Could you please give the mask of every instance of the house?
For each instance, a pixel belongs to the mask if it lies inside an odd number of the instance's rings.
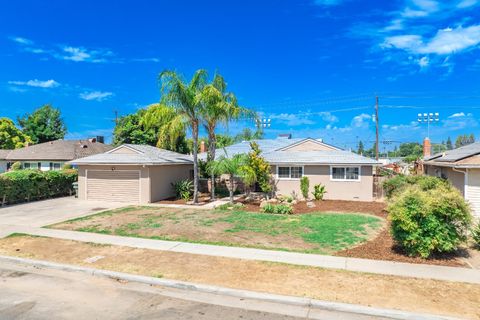
[[[115,201],[135,203],[151,203],[174,196],[172,183],[193,177],[193,163],[190,156],[145,145],[137,145],[125,144],[106,152],[75,160],[70,162],[78,167],[79,173],[78,186],[79,198],[89,200]]]
[[[424,150],[424,156],[423,169],[425,174],[442,178],[449,180],[463,195],[466,200],[471,204],[472,210],[475,215],[480,217],[480,142],[478,142],[455,149],[446,151],[430,156],[428,145]]]
[[[7,157],[11,150],[1,149],[0,150],[0,174],[6,172],[8,169],[8,164]]]
[[[28,146],[10,151],[6,156],[5,159],[9,165],[19,161],[24,169],[38,169],[43,171],[56,170],[60,170],[65,163],[76,159],[96,154],[105,152],[112,149],[114,147],[98,142],[95,137],[94,139],[80,140],[57,140]]]
[[[300,196],[300,179],[306,175],[310,181],[310,192],[312,192],[314,184],[323,184],[326,188],[325,199],[373,201],[373,168],[381,164],[374,160],[351,152],[342,150],[336,147],[312,138],[298,139],[293,139],[288,136],[274,139],[255,140],[262,152],[262,156],[270,163],[275,181],[275,191],[277,195],[290,195],[294,193]],[[251,151],[250,142],[244,141],[216,151],[217,156],[225,155],[230,156]],[[206,159],[206,152],[199,155],[200,159]]]

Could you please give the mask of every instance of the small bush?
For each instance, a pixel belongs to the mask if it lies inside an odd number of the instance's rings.
[[[71,170],[49,171],[44,172],[37,170],[21,170],[17,171],[13,171],[0,175],[0,201],[5,199],[5,202],[10,204],[36,200],[49,198],[59,196],[69,195],[73,193],[73,183],[77,181],[78,175],[77,170]]]
[[[461,195],[456,189],[444,185],[440,185],[433,189],[423,190],[421,186],[410,186],[391,200],[388,208],[392,234],[396,242],[403,247],[406,253],[411,256],[418,256],[426,258],[435,253],[451,252],[456,250],[460,244],[466,241],[468,231],[471,221],[470,208]]]
[[[327,191],[325,186],[321,184],[318,184],[314,185],[314,191],[312,192],[312,196],[313,194],[315,200],[323,200],[324,195]]]
[[[176,198],[178,199],[182,199],[186,201],[188,201],[190,198],[193,192],[193,184],[191,180],[185,179],[186,180],[181,180],[171,184],[174,190]]]
[[[421,190],[425,191],[429,190],[434,189],[440,186],[444,186],[451,187],[450,183],[446,180],[437,177],[421,175],[413,175],[407,176],[403,175],[399,175],[385,181],[382,186],[384,190],[386,197],[390,198],[404,190],[407,186],[414,185],[419,186]]]
[[[22,165],[21,162],[14,162],[11,167],[12,171],[17,171],[22,169]]]
[[[274,204],[268,203],[262,208],[262,212],[266,213],[279,214],[293,214],[293,210],[292,206],[285,204]]]
[[[477,248],[480,248],[480,219],[479,219],[476,224],[472,229],[472,238],[474,241]]]
[[[70,164],[69,163],[65,163],[62,167],[62,170],[68,170],[73,169],[73,166]]]
[[[230,203],[226,203],[221,205],[220,205],[215,209],[222,210],[243,210],[245,206],[244,204],[240,203],[236,203],[234,204]]]
[[[303,199],[308,199],[309,193],[309,179],[307,176],[303,176],[300,181],[300,187],[302,195],[305,198]]]

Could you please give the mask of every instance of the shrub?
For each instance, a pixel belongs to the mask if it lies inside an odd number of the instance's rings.
[[[309,179],[307,176],[303,176],[300,181],[300,187],[302,195],[305,198],[303,199],[308,199],[309,191]]]
[[[22,169],[22,165],[21,162],[14,162],[12,165],[11,169],[13,170],[11,171],[17,171]]]
[[[62,170],[68,170],[73,168],[74,167],[70,164],[69,163],[65,163],[62,167]]]
[[[73,193],[73,188],[72,184],[77,181],[78,175],[77,170],[72,170],[50,171],[44,172],[37,170],[21,170],[19,171],[11,171],[0,176],[0,201],[4,200],[5,202],[10,204],[54,197],[69,195]]]
[[[236,203],[234,204],[230,203],[227,203],[220,205],[215,209],[222,210],[243,210],[245,206],[241,203]]]
[[[262,208],[262,212],[266,213],[279,214],[293,214],[293,210],[292,206],[285,204],[274,204],[268,203]]]
[[[313,194],[315,200],[323,200],[324,195],[327,191],[325,186],[321,184],[318,184],[314,185],[314,191],[312,192],[312,196]]]
[[[191,180],[185,179],[186,180],[181,180],[171,184],[174,190],[176,198],[178,199],[182,199],[186,201],[188,201],[190,198],[193,192],[193,184]]]
[[[450,252],[455,251],[459,245],[467,239],[467,232],[471,221],[470,208],[461,195],[456,189],[444,185],[440,185],[433,189],[424,190],[419,186],[410,186],[397,196],[393,198],[388,208],[392,234],[395,240],[405,251],[409,256],[419,256],[426,258],[435,253]]]
[[[403,175],[399,175],[385,181],[382,186],[387,197],[390,198],[396,194],[400,193],[403,190],[408,186],[412,185],[416,185],[420,187],[424,191],[430,190],[442,186],[451,187],[450,183],[446,180],[437,177],[421,175],[413,175],[407,176]]]
[[[478,220],[476,224],[472,229],[472,238],[474,241],[478,249],[479,247],[480,249],[480,220]]]

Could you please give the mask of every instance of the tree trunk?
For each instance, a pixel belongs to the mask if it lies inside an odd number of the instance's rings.
[[[199,182],[198,169],[198,122],[199,121],[196,120],[192,121],[192,128],[193,150],[192,149],[193,156],[193,165],[194,182],[193,203],[196,204],[198,203],[198,186]]]
[[[230,176],[230,188],[229,192],[230,196],[230,201],[233,205],[234,199],[233,197],[234,193],[234,177],[231,173]]]
[[[215,161],[216,138],[214,130],[215,132],[215,127],[214,125],[210,125],[207,129],[208,129],[208,135],[209,143],[208,152],[208,156],[207,156],[209,161]],[[215,176],[213,172],[211,175],[211,201],[215,200]]]

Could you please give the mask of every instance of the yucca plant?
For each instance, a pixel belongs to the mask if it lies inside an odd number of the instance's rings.
[[[185,179],[186,180],[181,180],[171,184],[174,190],[177,199],[182,199],[186,201],[188,201],[190,198],[192,194],[193,190],[193,184],[191,180]]]

